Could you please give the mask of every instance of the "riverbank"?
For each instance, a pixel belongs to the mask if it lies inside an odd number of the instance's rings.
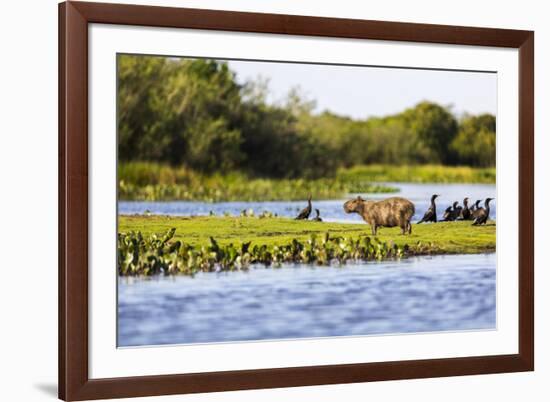
[[[235,201],[274,201],[281,200],[290,201],[307,199],[310,194],[316,199],[320,200],[329,199],[338,199],[349,193],[387,193],[398,192],[397,188],[381,184],[375,184],[354,178],[348,181],[333,177],[313,179],[298,178],[290,179],[282,179],[250,177],[240,172],[229,172],[222,174],[207,175],[182,167],[174,167],[153,163],[132,162],[120,164],[118,169],[119,187],[119,199],[127,201],[195,201],[212,202]]]
[[[354,237],[365,235],[371,236],[370,226],[364,223],[357,224],[309,221],[300,221],[286,218],[236,217],[185,217],[163,216],[119,216],[119,232],[139,231],[145,236],[166,232],[172,228],[176,229],[174,240],[183,241],[193,246],[204,246],[210,244],[210,237],[215,238],[219,244],[238,244],[249,241],[254,244],[271,246],[287,244],[293,240],[306,241],[311,235],[322,236],[328,231],[331,236]],[[442,252],[451,254],[488,252],[495,251],[496,243],[496,225],[473,227],[471,221],[456,222],[440,222],[436,224],[413,224],[413,231],[411,235],[402,236],[400,228],[380,228],[376,237],[382,241],[392,241],[399,246],[412,246],[417,243],[436,245]]]
[[[355,179],[373,183],[382,182],[434,183],[475,184],[496,184],[496,170],[494,167],[486,168],[477,168],[466,166],[421,165],[384,165],[375,164],[371,165],[357,166],[347,169],[340,170],[338,175],[342,181],[351,181]]]
[[[211,202],[234,201],[271,201],[282,200],[289,201],[306,199],[310,193],[315,200],[340,199],[351,193],[389,193],[399,191],[394,187],[383,183],[389,182],[434,183],[472,183],[495,184],[495,168],[454,167],[435,165],[405,166],[381,165],[358,166],[346,169],[339,169],[333,177],[314,179],[281,179],[249,177],[239,172],[228,172],[223,174],[207,175],[184,168],[145,162],[119,163],[118,173],[119,183],[119,199],[127,201],[198,201]]]
[[[413,225],[413,235],[402,236],[399,228],[381,228],[377,237],[371,236],[369,225],[304,221],[297,221],[287,218],[265,217],[194,217],[145,216],[119,216],[119,275],[150,274],[165,272],[191,274],[200,271],[244,269],[251,263],[264,263],[301,262],[325,265],[336,259],[342,263],[351,259],[367,260],[374,259],[398,258],[409,255],[464,254],[494,252],[496,248],[496,227],[494,222],[486,226],[475,227],[469,222],[443,222],[435,224]]]

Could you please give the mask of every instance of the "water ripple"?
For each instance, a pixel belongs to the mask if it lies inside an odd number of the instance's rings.
[[[255,267],[249,272],[210,273],[200,274],[194,277],[119,278],[118,335],[118,346],[130,346],[234,341],[384,334],[436,331],[451,331],[494,328],[496,323],[496,258],[494,254],[410,258],[396,263],[396,261],[350,264],[344,267],[300,268],[290,265],[277,270]]]

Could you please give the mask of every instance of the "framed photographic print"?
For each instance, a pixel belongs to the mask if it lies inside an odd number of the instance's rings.
[[[533,184],[534,32],[526,31],[110,4],[66,2],[59,5],[59,394],[64,401],[526,371],[534,370]]]

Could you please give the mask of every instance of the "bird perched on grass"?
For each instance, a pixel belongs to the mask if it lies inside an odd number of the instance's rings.
[[[467,196],[463,201],[463,208],[460,215],[460,218],[464,220],[470,220],[472,217],[472,212],[469,207],[468,204],[469,199]]]
[[[490,201],[494,199],[495,198],[486,198],[484,205],[486,206],[482,207],[473,212],[473,216],[474,220],[473,225],[479,225],[486,224],[490,213],[490,207],[489,205]]]
[[[446,208],[443,215],[443,221],[449,221],[453,219],[451,219],[452,211],[452,206],[450,206]]]
[[[452,206],[453,207],[448,207],[445,211],[443,218],[444,221],[453,221],[457,219],[461,212],[462,208],[462,207],[458,206],[458,201],[455,201]]]
[[[314,221],[322,222],[322,218],[320,217],[320,213],[319,209],[315,209],[316,215],[317,216],[313,218],[313,222]]]
[[[437,222],[437,216],[435,200],[439,195],[435,194],[431,196],[431,202],[430,206],[426,212],[421,220],[416,223],[419,224],[425,222]]]
[[[312,209],[312,205],[311,200],[312,198],[311,193],[308,197],[308,206],[303,209],[302,210],[295,219],[297,220],[301,220],[308,219],[311,213]]]

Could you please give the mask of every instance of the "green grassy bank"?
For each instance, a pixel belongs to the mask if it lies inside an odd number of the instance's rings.
[[[120,216],[119,221],[118,252],[118,270],[120,275],[181,274],[191,275],[203,271],[246,269],[252,262],[276,266],[284,262],[313,263],[319,265],[327,265],[336,260],[341,263],[351,260],[379,260],[414,255],[471,253],[493,252],[496,248],[495,223],[480,227],[473,227],[470,222],[455,222],[419,225],[414,225],[412,235],[401,235],[398,228],[382,228],[376,237],[370,235],[369,226],[363,223],[353,224],[330,223],[309,221],[297,221],[286,218],[229,217]]]
[[[168,201],[172,200],[214,202],[227,201],[248,201],[305,200],[310,193],[317,199],[337,199],[348,193],[388,193],[398,191],[395,188],[379,184],[374,184],[355,178],[349,181],[341,181],[338,177],[314,179],[285,179],[251,178],[240,172],[233,172],[222,174],[206,175],[182,167],[177,168],[151,163],[135,163],[120,164],[118,169],[119,183],[119,199],[124,200]]]
[[[464,183],[495,184],[496,180],[496,168],[477,168],[465,166],[421,165],[375,165],[358,166],[347,169],[340,170],[338,176],[340,180],[349,182],[355,179],[367,182],[401,182],[424,183]]]
[[[209,244],[211,236],[220,244],[252,242],[252,244],[272,246],[288,244],[294,239],[305,242],[313,235],[321,237],[328,231],[332,237],[340,236],[344,237],[371,236],[370,226],[360,221],[356,224],[301,221],[285,218],[231,217],[181,217],[159,216],[119,216],[119,232],[140,231],[145,237],[157,233],[162,233],[172,228],[176,229],[174,240],[179,240],[194,246],[204,246]],[[412,235],[401,235],[400,228],[380,228],[376,237],[381,241],[391,241],[399,246],[414,246],[418,243],[435,245],[440,253],[477,253],[494,251],[496,246],[496,225],[473,227],[471,222],[440,222],[436,224],[427,224],[413,225]]]

